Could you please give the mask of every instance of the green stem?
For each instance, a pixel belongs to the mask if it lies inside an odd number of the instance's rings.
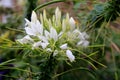
[[[13,61],[15,61],[15,59],[13,59],[0,63],[0,67],[1,66],[5,65]]]
[[[93,78],[96,79],[97,79],[97,75],[92,71],[89,70],[89,69],[81,67],[78,68],[72,69],[71,69],[67,71],[61,73],[54,76],[53,75],[53,79],[56,77],[60,76],[73,71],[80,70],[86,71],[92,74]]]
[[[112,59],[114,64],[115,72],[114,71],[115,80],[118,80],[118,75],[116,65],[115,56],[113,50],[112,51]]]
[[[33,10],[36,11],[41,8],[51,4],[61,2],[65,2],[67,0],[53,0],[55,1],[51,1],[44,4],[40,5]]]
[[[52,80],[52,78],[54,74],[56,67],[57,63],[57,59],[56,61],[55,57],[53,57],[53,52],[48,58],[48,59],[45,64],[42,68],[42,73],[40,75],[40,79],[38,80]]]

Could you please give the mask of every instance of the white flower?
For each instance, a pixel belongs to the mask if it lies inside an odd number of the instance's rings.
[[[72,62],[75,60],[75,57],[70,50],[68,50],[67,49],[66,54],[69,59],[71,63]]]
[[[42,35],[43,33],[43,26],[39,23],[41,22],[37,21],[36,24],[32,22],[27,24],[31,25],[26,27],[25,26],[25,30],[28,35],[34,35],[32,36]]]
[[[64,44],[59,47],[62,49],[67,49],[68,47],[67,48],[67,43]]]
[[[70,29],[73,30],[75,29],[75,21],[72,17],[69,19]]]
[[[61,18],[61,12],[58,7],[57,9],[56,7],[55,14],[56,15],[53,15],[52,19],[48,19],[46,15],[46,11],[44,10],[43,14],[40,15],[41,23],[40,22],[37,18],[37,16],[35,12],[33,10],[31,17],[31,21],[30,21],[27,19],[25,19],[26,23],[25,24],[25,29],[27,36],[24,37],[24,38],[17,40],[22,44],[24,44],[29,43],[32,47],[32,49],[36,49],[37,48],[44,51],[45,49],[46,53],[53,53],[53,56],[56,56],[57,54],[65,51],[65,53],[66,57],[71,61],[69,62],[73,62],[75,60],[75,56],[73,54],[71,50],[69,50],[69,48],[73,48],[74,51],[75,47],[77,50],[79,46],[83,47],[87,47],[89,45],[89,41],[86,40],[89,38],[89,37],[86,32],[81,32],[76,26],[75,20],[71,17],[70,19],[69,14],[66,14],[65,19]],[[70,44],[68,47],[69,42]]]
[[[24,44],[34,42],[32,38],[31,39],[29,35],[27,35],[21,39],[16,40],[22,44]]]
[[[29,20],[25,19],[26,22],[25,27],[26,25],[25,30],[28,35],[38,36],[36,35],[42,35],[43,33],[43,28],[42,23],[41,25],[38,19],[37,21],[37,17],[35,12],[33,10],[31,18],[31,23]]]

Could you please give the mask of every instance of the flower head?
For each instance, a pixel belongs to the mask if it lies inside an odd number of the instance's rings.
[[[31,21],[30,21],[26,19],[24,20],[26,20],[25,29],[27,36],[23,38],[18,40],[21,44],[27,44],[25,43],[31,44],[33,50],[36,49],[46,50],[46,52],[53,52],[53,55],[54,57],[58,55],[56,54],[65,54],[68,59],[69,59],[71,63],[72,62],[75,60],[75,56],[73,54],[71,49],[75,49],[80,46],[85,47],[87,47],[89,45],[89,41],[87,40],[89,37],[86,32],[82,32],[76,27],[75,20],[71,17],[69,17],[69,14],[66,14],[66,17],[64,18],[61,17],[61,12],[58,7],[57,9],[56,7],[55,14],[56,15],[53,15],[52,19],[48,19],[46,15],[46,11],[44,10],[43,14],[40,14],[40,21],[37,18],[37,16],[35,12],[34,11],[32,12]],[[41,23],[39,22],[41,21]],[[32,45],[31,43],[32,41]]]

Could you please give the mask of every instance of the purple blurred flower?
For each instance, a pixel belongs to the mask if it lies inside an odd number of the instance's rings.
[[[0,80],[2,80],[6,77],[4,75],[8,74],[10,71],[10,69],[0,69]],[[3,65],[6,67],[13,67],[13,64],[6,64],[8,65]],[[0,60],[0,63],[4,62],[4,60],[3,62],[1,58]]]

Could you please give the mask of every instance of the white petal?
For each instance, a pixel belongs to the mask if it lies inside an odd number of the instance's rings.
[[[34,35],[35,37],[35,34],[33,30],[29,27],[25,27],[25,30],[28,35]]]
[[[50,18],[48,21],[49,29],[52,25],[52,22]]]
[[[85,40],[82,40],[78,42],[77,45],[79,46],[80,45],[84,47],[87,47],[89,45],[89,41]]]
[[[85,38],[86,39],[90,38],[89,37],[89,36],[86,32],[82,32],[82,34]]]
[[[24,39],[18,39],[17,41],[22,44],[24,44],[26,43],[22,40]]]
[[[41,23],[40,25],[40,21],[39,23],[38,19],[35,27],[38,33],[42,35],[43,33],[43,27]]]
[[[61,18],[61,12],[58,7],[57,7],[55,11],[55,16],[57,20],[60,16]]]
[[[24,44],[34,42],[32,38],[31,39],[29,35],[26,36],[21,39],[16,40],[22,44]]]
[[[71,63],[72,62],[75,60],[75,57],[70,50],[68,50],[67,49],[66,54],[69,59]]]
[[[54,39],[54,41],[57,41],[58,40],[58,36],[56,30],[55,29],[51,27],[50,30],[50,37]]]
[[[40,41],[38,42],[37,42],[33,44],[33,48],[31,49],[38,48],[40,45],[41,47],[41,41]]]
[[[41,43],[42,48],[45,49],[48,45],[50,43]]]
[[[35,23],[31,22],[31,28],[33,32],[36,36],[40,34],[38,30],[39,30],[37,27],[37,25]]]
[[[53,54],[53,56],[55,56],[59,53],[58,52],[56,49]]]
[[[89,41],[85,40],[87,41],[84,41],[83,45],[81,46],[86,47],[89,45]]]
[[[60,38],[62,36],[63,32],[61,32],[58,34],[58,38]]]
[[[27,34],[24,38],[32,42],[34,42],[32,38],[28,35]]]
[[[76,29],[72,32],[75,34],[80,34],[80,30]]]
[[[40,45],[44,50],[48,45],[50,43],[45,43],[40,41],[33,44],[33,49],[36,48],[38,48]]]
[[[85,40],[85,39],[84,35],[80,32],[79,36],[80,40]]]
[[[48,43],[48,41],[46,37],[44,36],[38,36],[39,39],[44,42]]]
[[[46,10],[43,10],[43,18],[46,22],[47,19],[46,14]]]
[[[32,10],[31,21],[35,23],[37,22],[37,16],[35,12],[33,11]]]
[[[68,47],[67,48],[67,43],[64,44],[59,47],[62,49],[67,49]]]
[[[72,32],[75,36],[75,38],[81,38],[79,37],[81,32],[79,31],[81,30],[76,29]]]
[[[28,24],[30,21],[26,18],[25,19],[25,20]]]
[[[45,31],[45,36],[48,40],[50,38],[50,34],[46,29]]]
[[[49,52],[52,52],[52,49],[50,48],[45,49]]]
[[[72,17],[69,19],[69,23],[71,27],[70,26],[71,30],[73,30],[75,29],[75,21]]]
[[[31,24],[31,22],[27,19],[25,17],[26,24],[25,22],[25,26],[30,26]]]
[[[79,41],[77,44],[78,46],[84,43],[82,42],[84,41]]]
[[[66,30],[66,24],[64,19],[63,18],[62,25],[62,29],[64,33]]]
[[[61,16],[61,12],[58,7],[57,7],[55,11],[55,16],[57,25],[60,24]]]

